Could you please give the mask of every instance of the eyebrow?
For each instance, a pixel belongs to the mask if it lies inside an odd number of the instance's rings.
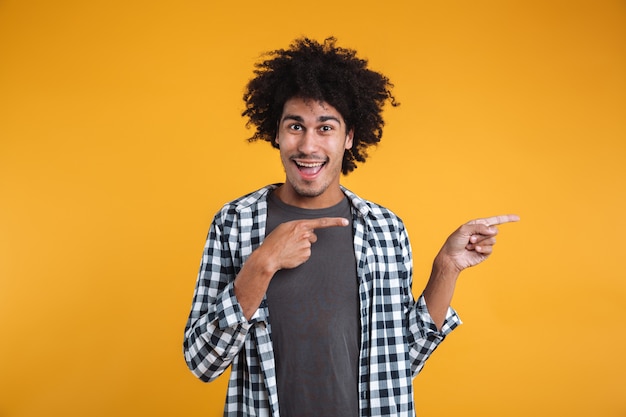
[[[282,119],[281,122],[283,122],[287,120],[293,120],[302,123],[304,122],[304,120],[301,116],[297,115],[290,114],[286,114]],[[320,122],[325,122],[330,120],[335,121],[339,124],[341,125],[341,121],[338,117],[327,115],[329,116],[322,116],[318,117],[317,121]]]

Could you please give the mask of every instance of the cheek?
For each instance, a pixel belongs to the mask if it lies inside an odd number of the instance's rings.
[[[279,152],[281,160],[285,160],[288,159],[287,153],[285,148],[284,150],[284,147],[279,147]]]
[[[288,140],[285,136],[277,135],[275,142],[276,148],[278,148],[282,154],[284,150],[290,149],[290,145]]]

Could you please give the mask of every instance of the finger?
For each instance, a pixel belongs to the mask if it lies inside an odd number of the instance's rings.
[[[487,236],[489,235],[472,235],[469,241],[469,243],[474,245],[485,244],[490,244],[492,245],[496,243],[496,240],[495,235]]]
[[[322,218],[307,220],[303,220],[302,224],[306,227],[312,229],[317,229],[334,227],[347,226],[349,223],[347,219],[339,217],[325,217],[327,218]]]
[[[467,250],[474,250],[478,247],[493,246],[496,242],[496,238],[492,236],[492,237],[473,238],[476,236],[476,235],[471,238],[469,243],[465,246]]]
[[[493,246],[488,245],[482,246],[483,245],[479,246],[478,245],[475,247],[475,251],[483,255],[490,255],[493,251]]]
[[[493,216],[485,218],[474,220],[473,223],[482,224],[489,226],[502,224],[512,222],[516,222],[520,220],[520,216],[513,214],[503,215]]]
[[[485,223],[480,222],[485,219],[477,219],[477,220],[470,222],[467,224],[462,226],[461,231],[468,239],[469,243],[474,243],[480,239],[484,238],[486,236],[488,237],[497,235],[498,231],[498,228],[494,226],[490,226]]]

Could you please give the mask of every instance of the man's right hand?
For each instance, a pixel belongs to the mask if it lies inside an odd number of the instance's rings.
[[[347,219],[338,217],[329,218],[323,218],[303,220],[295,220],[281,224],[268,235],[259,249],[270,263],[270,270],[290,269],[295,268],[308,260],[311,255],[311,245],[317,241],[316,229],[335,227],[347,226],[349,223]]]
[[[316,229],[335,227],[346,227],[350,222],[344,218],[320,218],[318,219],[296,220],[281,224],[267,236],[261,246],[256,249],[245,262],[234,283],[235,294],[245,316],[249,320],[258,308],[266,292],[272,278],[278,270],[295,268],[308,260],[311,255],[311,245],[317,241]]]

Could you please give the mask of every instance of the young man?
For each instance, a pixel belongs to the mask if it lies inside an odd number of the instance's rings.
[[[349,173],[366,158],[366,148],[380,140],[383,126],[382,109],[386,101],[396,106],[387,77],[373,71],[351,50],[337,47],[332,37],[321,44],[305,38],[295,41],[289,49],[271,52],[267,60],[259,64],[244,96],[247,107],[243,114],[257,130],[251,140],[264,139],[278,149],[286,176],[285,183],[266,187],[225,205],[215,217],[209,231],[184,340],[184,354],[190,370],[204,382],[215,379],[231,366],[224,416],[414,416],[412,381],[436,347],[460,322],[450,303],[458,275],[463,269],[478,264],[491,254],[497,231],[494,225],[517,220],[517,216],[509,215],[475,220],[460,227],[449,237],[435,259],[430,280],[417,302],[412,295],[412,256],[407,233],[401,220],[387,209],[359,197],[340,185],[340,173]]]

